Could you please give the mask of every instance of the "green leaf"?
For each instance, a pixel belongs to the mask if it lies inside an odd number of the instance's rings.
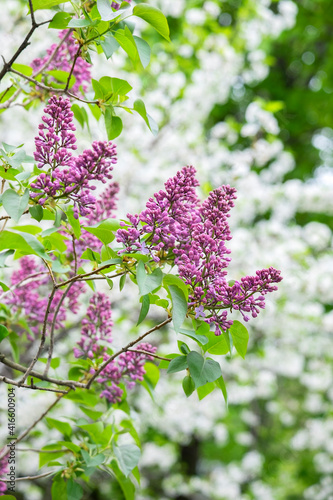
[[[81,452],[85,462],[86,463],[88,467],[97,467],[102,464],[105,460],[105,455],[101,453],[93,456],[90,456],[89,453],[84,450],[81,451]]]
[[[8,215],[16,222],[18,222],[20,218],[26,209],[28,205],[29,199],[29,191],[27,188],[22,196],[20,196],[15,191],[11,189],[7,189],[3,194],[2,198],[2,202],[5,209]]]
[[[68,499],[67,494],[67,485],[63,478],[62,478],[59,473],[54,479],[52,485],[51,493],[52,497],[52,500],[58,500],[63,499],[61,500],[66,500]]]
[[[78,28],[87,27],[89,26],[94,23],[89,19],[88,18],[82,19],[77,19],[73,18],[68,24],[67,27],[70,28]]]
[[[160,375],[160,372],[156,365],[148,361],[148,362],[145,363],[144,367],[145,373],[144,377],[148,379],[151,384],[153,388],[155,388],[159,379]]]
[[[33,7],[34,11],[44,9],[48,9],[52,8],[57,5],[64,3],[66,3],[70,0],[33,0]]]
[[[55,428],[60,431],[63,435],[70,436],[72,433],[72,429],[69,423],[60,421],[52,418],[47,417],[46,419],[48,423],[48,424],[51,428]]]
[[[121,134],[123,127],[122,121],[120,117],[113,115],[111,110],[108,106],[105,110],[105,116],[104,114],[105,124],[108,139],[111,140],[115,139],[117,137]]]
[[[109,0],[97,0],[97,8],[101,17],[101,19],[105,21],[109,21],[119,16],[123,11],[119,11],[115,12],[111,9],[111,6]]]
[[[188,367],[187,356],[179,356],[175,358],[169,363],[169,365],[167,371],[167,373],[175,373],[184,370]]]
[[[2,500],[16,500],[15,497],[14,497],[11,495],[2,495]]]
[[[190,351],[190,350],[186,343],[185,343],[181,341],[177,341],[178,347],[181,353],[185,355],[187,355]]]
[[[236,320],[235,320],[229,330],[233,341],[233,344],[236,350],[241,357],[245,358],[249,337],[248,332],[246,328],[243,324]]]
[[[94,251],[89,248],[88,248],[82,253],[81,258],[82,259],[86,259],[91,261],[94,262],[100,263],[100,257],[98,253]]]
[[[203,335],[198,335],[196,332],[184,329],[179,329],[178,333],[185,335],[197,341],[200,345],[204,345],[208,343],[208,339],[207,336]]]
[[[58,12],[52,19],[48,27],[50,29],[62,29],[66,28],[71,17],[67,12]]]
[[[165,274],[163,280],[163,284],[168,286],[172,285],[176,286],[182,290],[187,301],[188,299],[188,288],[187,286],[182,279],[175,275],[169,274]]]
[[[74,214],[73,207],[69,207],[66,211],[66,214],[69,222],[73,230],[74,234],[77,239],[79,239],[81,234],[81,228],[79,220],[74,217]]]
[[[126,274],[125,274],[121,276],[119,282],[119,289],[121,292],[123,288],[124,288],[126,280]]]
[[[61,445],[70,450],[74,452],[75,453],[79,453],[81,450],[80,446],[77,445],[69,441],[59,441],[58,440],[57,445]]]
[[[109,35],[111,36],[105,36],[105,38],[101,43],[102,48],[105,55],[108,60],[113,54],[120,46],[113,36]]]
[[[49,463],[50,462],[54,461],[55,459],[60,458],[65,454],[65,451],[61,451],[54,453],[49,453],[46,451],[45,452],[41,452],[39,455],[39,466],[40,468]],[[44,447],[43,450],[46,450],[53,451],[58,449],[61,447],[57,444],[53,444],[55,445],[49,445]]]
[[[42,230],[42,228],[38,226],[32,225],[21,225],[23,226],[17,225],[19,226],[13,226],[12,229],[14,229],[18,231],[28,233],[34,235],[39,234]]]
[[[0,268],[7,267],[5,263],[6,259],[10,256],[14,254],[14,250],[7,250],[5,251],[0,253]]]
[[[139,317],[137,324],[137,326],[145,319],[147,315],[149,310],[150,304],[149,294],[145,294],[147,295],[143,295],[142,300],[142,304]]]
[[[114,446],[113,450],[119,465],[120,469],[124,474],[127,477],[132,470],[137,466],[140,458],[141,453],[140,448],[132,444],[127,445]]]
[[[146,110],[144,102],[140,99],[137,99],[134,103],[133,109],[142,117],[153,134],[155,137],[157,134],[159,129],[155,121],[148,114]]]
[[[117,95],[124,96],[129,92],[132,90],[132,86],[125,80],[122,79],[105,76],[99,80],[99,84],[103,90],[107,93],[111,93]]]
[[[87,432],[95,443],[99,444],[102,437],[103,432],[104,428],[103,424],[101,421],[89,424],[82,424],[77,426],[81,428]]]
[[[220,388],[222,392],[223,396],[227,406],[228,406],[228,400],[226,387],[222,374],[221,375],[215,382],[216,386]]]
[[[67,500],[79,500],[82,498],[83,494],[83,490],[81,486],[76,482],[72,479],[70,478],[67,482]]]
[[[167,20],[162,12],[157,8],[147,4],[142,3],[135,6],[133,10],[133,15],[139,17],[143,19],[148,23],[159,33],[167,40],[170,41],[169,34],[170,33],[168,24]]]
[[[11,289],[5,284],[6,283],[0,282],[0,287],[1,287],[3,291],[7,291]]]
[[[0,342],[10,334],[10,333],[7,328],[3,325],[0,324]]]
[[[69,73],[65,71],[61,70],[49,70],[44,74],[46,74],[52,77],[59,82],[64,83],[62,84],[67,84],[67,82],[69,77]],[[71,88],[75,83],[76,79],[72,74],[70,77],[69,84],[69,88]]]
[[[39,205],[35,205],[31,207],[30,206],[29,211],[30,213],[33,218],[39,222],[43,219],[43,208]]]
[[[169,285],[168,287],[171,298],[172,304],[172,312],[173,324],[176,332],[178,332],[184,321],[186,316],[188,307],[186,298],[183,291],[177,286],[173,285]]]
[[[146,41],[141,38],[137,36],[133,35],[133,39],[134,39],[142,66],[145,68],[147,67],[150,61],[151,51],[149,44]]]
[[[114,37],[122,48],[127,54],[132,62],[135,64],[139,57],[137,46],[133,40],[129,38],[128,33],[125,32],[125,30],[119,30],[114,33]]]
[[[214,390],[216,386],[215,385],[213,382],[209,382],[203,386],[198,387],[197,391],[199,399],[200,400],[204,399],[204,398]]]
[[[229,335],[228,331],[222,331],[220,336],[216,336],[214,332],[209,332],[208,337],[209,341],[204,347],[204,351],[208,351],[209,353],[218,355],[222,355],[226,354],[231,351],[231,347],[230,342]]]
[[[186,375],[188,376],[185,376],[182,382],[182,386],[185,394],[188,398],[194,391],[195,389],[195,384],[191,376],[190,375]]]
[[[82,228],[94,235],[101,241],[106,245],[113,241],[115,237],[114,232],[120,228],[120,224],[118,220],[114,219],[107,219],[92,226],[85,226]]]
[[[14,63],[12,66],[12,68],[18,71],[27,76],[32,76],[33,70],[31,66],[29,66],[21,64]]]
[[[58,358],[53,358],[51,361],[51,365],[50,363],[51,368],[55,369],[59,367],[60,365],[61,360],[58,356]],[[39,362],[40,361],[46,364],[47,362],[47,358],[39,358]]]
[[[195,383],[196,388],[204,385],[208,382],[213,382],[221,376],[221,369],[219,363],[211,359],[204,359],[198,352],[192,351],[187,355],[188,367],[191,375]]]
[[[145,295],[151,292],[159,287],[162,283],[163,278],[163,274],[160,268],[156,268],[151,274],[147,274],[145,270],[145,265],[141,260],[137,266],[137,273],[136,277],[139,288],[140,295]]]
[[[97,420],[101,418],[103,416],[104,412],[92,410],[83,406],[79,406],[82,412],[84,412],[87,416],[93,420]],[[82,376],[82,373],[81,374]],[[80,448],[79,449],[80,451]]]
[[[13,232],[7,231],[2,231],[0,234],[0,250],[11,249],[19,250],[23,253],[28,255],[35,254],[48,261],[52,260],[50,256],[46,254],[43,246],[34,236],[27,233],[18,234]]]
[[[122,490],[125,500],[135,500],[135,488],[133,484],[128,477],[125,476],[120,469],[116,460],[112,460],[111,464],[109,466],[115,475],[120,486]]]

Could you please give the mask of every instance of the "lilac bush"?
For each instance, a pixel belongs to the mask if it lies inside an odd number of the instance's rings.
[[[69,424],[60,417],[46,419],[44,424],[63,435],[35,452],[41,453],[40,465],[50,465],[53,477],[52,498],[82,498],[89,478],[96,468],[115,477],[127,500],[134,500],[135,490],[131,475],[139,482],[140,441],[134,426],[127,391],[141,385],[152,395],[161,373],[184,372],[182,387],[188,398],[195,390],[201,399],[217,388],[227,399],[221,364],[209,355],[223,355],[235,349],[243,358],[246,353],[249,334],[238,318],[247,321],[265,307],[265,295],[277,289],[276,284],[281,281],[280,271],[271,267],[236,281],[228,281],[227,270],[231,255],[227,243],[231,238],[228,219],[236,197],[234,188],[224,185],[212,191],[204,202],[196,192],[199,185],[194,166],[185,167],[165,182],[165,187],[150,198],[141,214],[129,215],[127,222],[115,219],[119,186],[113,179],[113,169],[117,161],[117,148],[113,141],[122,132],[122,121],[115,111],[139,114],[154,134],[158,130],[141,99],[127,103],[132,86],[125,80],[107,75],[91,81],[89,50],[93,49],[110,59],[114,51],[123,48],[135,68],[145,68],[151,51],[144,40],[136,35],[126,19],[132,16],[148,22],[164,39],[169,40],[168,22],[160,10],[143,3],[130,7],[117,2],[71,2],[72,10],[60,7],[52,20],[37,23],[34,12],[45,5],[29,0],[31,29],[15,54],[0,72],[0,78],[12,72],[17,79],[1,95],[0,109],[6,109],[21,95],[21,106],[28,108],[36,101],[47,102],[35,140],[34,167],[30,172],[21,165],[31,159],[15,147],[4,144],[1,150],[1,201],[4,211],[0,242],[4,276],[1,282],[1,309],[0,342],[4,341],[0,359],[5,371],[0,380],[20,390],[46,391],[54,394],[55,399],[39,418],[15,439],[17,443],[28,437],[34,443],[33,429],[64,399],[76,411]],[[34,31],[44,24],[61,29],[59,43],[51,46],[44,57],[34,60],[29,67],[13,64],[27,45]],[[88,110],[98,120],[103,114],[108,140],[94,141],[89,149],[77,154],[74,118],[90,132]],[[125,319],[133,323],[125,332],[113,327],[121,325],[118,313],[121,302],[126,308]],[[178,353],[166,352],[164,340],[168,334],[176,334]],[[6,448],[0,451],[0,495],[5,492],[1,475],[6,473]],[[226,345],[215,350],[219,335]],[[120,293],[114,296],[112,291],[116,283]],[[122,444],[123,433],[131,444]],[[121,410],[125,417],[119,417],[113,410]]]

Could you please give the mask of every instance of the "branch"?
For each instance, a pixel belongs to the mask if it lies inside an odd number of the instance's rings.
[[[46,332],[48,316],[50,312],[51,304],[56,291],[56,287],[54,286],[50,295],[47,306],[45,314],[44,319],[42,334],[40,344],[37,352],[35,356],[26,371],[24,375],[20,381],[20,384],[23,384],[28,376],[35,365],[44,347],[46,338]]]
[[[70,391],[65,391],[58,389],[47,388],[36,386],[35,386],[32,381],[30,385],[20,383],[6,377],[2,376],[0,376],[0,381],[2,381],[10,385],[21,387],[34,390],[38,390],[52,392],[66,394]]]
[[[87,277],[88,277],[110,267],[110,264],[107,264],[97,269],[87,273],[77,275],[63,282],[57,284],[56,287],[59,288],[65,285],[74,281],[85,281],[81,279]],[[115,277],[120,276],[126,273],[126,270],[122,272],[117,274],[110,277],[110,278],[114,278]]]
[[[74,57],[74,59],[68,76],[66,84],[64,91],[67,92],[69,87],[71,77],[73,73],[76,62],[80,54],[81,50],[81,45],[79,45],[79,47]]]
[[[8,63],[4,61],[4,65],[0,73],[0,81],[11,69],[12,64],[14,63],[19,56],[26,48],[30,44],[29,40],[36,29],[42,25],[50,22],[52,20],[45,21],[40,23],[36,23],[34,13],[33,7],[32,0],[28,0],[30,9],[31,21],[32,26],[30,30],[21,44]]]
[[[86,385],[86,388],[89,389],[94,380],[97,378],[107,365],[117,357],[124,352],[128,351],[131,347],[139,342],[148,335],[153,332],[161,328],[167,324],[172,321],[172,317],[169,318],[149,330],[133,341],[127,344],[127,345],[111,356],[101,365],[91,378]]]
[[[41,478],[46,477],[57,472],[58,471],[54,471],[45,473],[35,476],[30,476],[18,478],[13,479],[14,482],[15,481],[33,480]],[[12,480],[8,479],[4,479],[0,478],[0,481],[5,482],[11,482]]]
[[[133,352],[147,355],[148,356],[154,357],[154,358],[166,361],[171,362],[172,359],[170,358],[163,357],[149,352],[147,351],[135,349],[127,349],[127,352]]]
[[[44,373],[44,376],[47,376],[51,363],[53,353],[54,343],[54,333],[56,321],[57,316],[62,305],[71,287],[74,283],[72,281],[62,295],[55,310],[52,323],[50,337],[50,342],[48,358]]]
[[[33,78],[26,75],[12,68],[11,68],[7,70],[13,73],[14,73],[44,90],[54,93],[64,94],[75,99],[80,101],[81,102],[89,104],[99,104],[99,101],[89,101],[81,98],[65,89],[60,89],[48,86],[40,82],[39,82]]]
[[[44,65],[42,66],[35,72],[32,75],[34,78],[44,71],[50,64],[58,52],[61,46],[66,40],[70,35],[73,32],[70,29],[60,41],[54,50],[51,54],[50,58],[46,61]],[[0,109],[5,109],[9,108],[11,104],[15,101],[18,96],[22,91],[22,88],[19,88],[7,101],[2,104],[0,104]],[[24,103],[20,103],[21,106],[25,107],[27,103],[22,102]],[[4,92],[7,92],[14,85],[12,85]],[[4,94],[3,94],[2,98],[6,95]],[[15,104],[18,105],[20,104]]]
[[[31,370],[30,375],[32,377],[49,382],[56,385],[68,387],[74,390],[77,388],[85,388],[87,385],[76,381],[68,380],[59,380],[42,374],[34,370]],[[20,372],[25,373],[27,368],[6,358],[4,355],[0,354],[0,362],[9,367]]]

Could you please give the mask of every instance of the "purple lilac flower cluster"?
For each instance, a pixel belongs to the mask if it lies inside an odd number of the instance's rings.
[[[184,168],[165,183],[165,189],[158,192],[147,202],[145,210],[139,215],[128,214],[129,224],[117,231],[117,241],[124,244],[126,253],[139,250],[150,255],[156,262],[163,258],[174,258],[180,276],[190,288],[189,305],[196,311],[196,316],[215,326],[215,334],[219,335],[232,326],[232,320],[228,319],[228,311],[239,310],[246,322],[250,319],[246,313],[251,313],[252,317],[256,317],[261,309],[265,307],[265,294],[277,290],[276,284],[282,280],[281,273],[272,267],[256,272],[256,276],[248,276],[230,285],[226,278],[227,273],[226,269],[230,261],[229,252],[224,242],[231,240],[230,228],[228,223],[229,213],[234,204],[236,190],[227,185],[213,190],[202,204],[194,191],[199,184],[195,177],[196,170],[190,166]]]
[[[86,150],[79,156],[73,157],[71,151],[76,149],[75,127],[73,123],[73,116],[69,99],[52,95],[44,111],[47,115],[42,118],[43,122],[39,127],[39,135],[35,139],[36,149],[34,156],[39,168],[48,168],[47,172],[42,172],[31,186],[32,190],[31,197],[38,200],[38,204],[42,205],[50,198],[57,200],[63,198],[70,199],[74,204],[74,216],[78,219],[79,213],[83,216],[89,215],[95,207],[96,199],[91,193],[97,188],[90,181],[98,181],[105,183],[112,179],[113,165],[117,162],[116,145],[111,142],[94,141],[91,150]]]
[[[74,348],[74,354],[76,358],[83,357],[87,357],[91,359],[99,357],[104,354],[107,348],[99,344],[102,340],[111,344],[112,340],[111,334],[113,324],[112,319],[111,304],[108,298],[105,294],[99,292],[94,294],[90,300],[90,304],[87,310],[86,316],[82,321],[81,338],[78,344],[79,348]]]
[[[74,59],[78,50],[78,46],[71,32],[68,37],[65,37],[69,30],[64,30],[59,33],[59,39],[65,39],[63,43],[62,42],[54,57],[53,55],[58,44],[52,44],[47,50],[47,54],[42,58],[37,58],[32,61],[31,66],[34,72],[38,72],[50,59],[50,63],[47,68],[49,70],[60,70],[70,73]],[[71,89],[75,93],[79,92],[80,85],[86,91],[91,80],[90,65],[80,55],[76,60],[74,68],[72,73],[75,78],[75,82]]]
[[[118,360],[114,360],[109,363],[101,373],[99,378],[96,380],[100,383],[103,384],[104,388],[100,396],[106,398],[109,402],[113,404],[121,401],[123,391],[120,386],[119,386],[122,380],[127,380],[127,386],[132,389],[137,381],[142,381],[145,373],[144,366],[147,360],[151,360],[154,358],[145,353],[150,353],[153,354],[156,352],[157,348],[148,343],[141,343],[136,346],[136,350],[146,352],[144,353],[130,351],[125,352],[119,355]],[[103,357],[105,362],[109,357],[106,353]]]
[[[20,267],[12,273],[11,279],[11,283],[13,290],[11,295],[6,295],[3,299],[5,304],[11,306],[11,310],[13,314],[21,311],[33,334],[37,336],[41,331],[45,316],[48,300],[46,291],[49,281],[49,274],[44,272],[44,268],[36,263],[35,259],[30,256],[25,256],[20,259]],[[75,282],[70,288],[65,301],[60,307],[59,311],[55,319],[55,330],[63,328],[67,316],[67,312],[77,313],[79,309],[79,297],[84,291],[85,287],[84,283]],[[48,322],[52,323],[54,319],[54,315],[63,293],[61,290],[57,290],[52,301],[48,318]],[[29,339],[33,340],[32,336],[27,333]]]
[[[1,459],[0,460],[0,477],[6,478],[5,477],[9,470],[8,463],[8,455],[7,455]],[[0,496],[3,496],[7,489],[7,486],[5,482],[1,481],[0,482]],[[4,451],[2,450],[4,449],[0,450],[0,451]]]
[[[77,345],[73,350],[76,358],[82,357],[96,360],[97,361],[102,358],[105,362],[109,357],[105,343],[112,343],[112,317],[111,304],[107,296],[103,293],[97,292],[91,297],[86,316],[82,321],[81,338]],[[142,380],[145,373],[143,366],[147,360],[153,358],[147,354],[138,352],[128,351],[121,354],[117,360],[112,360],[101,373],[97,381],[103,385],[103,389],[100,396],[105,398],[112,403],[120,402],[123,391],[119,386],[122,380],[127,380],[127,384],[129,388],[134,387],[136,381]],[[156,348],[147,343],[142,343],[137,346],[137,350],[139,350],[154,354],[156,352]],[[93,368],[90,372],[94,373]]]

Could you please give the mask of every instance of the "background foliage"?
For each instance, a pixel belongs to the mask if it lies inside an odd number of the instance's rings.
[[[231,220],[233,236],[231,270],[247,273],[273,263],[285,277],[276,303],[273,299],[257,321],[251,324],[249,350],[245,362],[236,355],[223,361],[222,368],[228,387],[229,405],[227,410],[220,395],[214,392],[201,401],[181,395],[179,380],[162,377],[155,388],[154,401],[140,389],[131,396],[143,449],[140,465],[141,483],[137,499],[164,499],[269,500],[326,499],[333,495],[332,468],[333,459],[332,376],[333,287],[332,244],[333,205],[331,104],[332,98],[332,45],[330,41],[331,10],[328,0],[280,1],[193,1],[172,3],[160,0],[151,3],[161,8],[168,18],[172,43],[165,42],[152,30],[143,26],[144,37],[153,47],[151,66],[135,75],[126,58],[116,53],[106,67],[112,76],[126,77],[133,87],[134,100],[140,96],[161,129],[155,139],[140,122],[121,114],[126,132],[117,139],[119,158],[120,207],[123,214],[140,211],[147,194],[161,187],[161,180],[175,173],[184,164],[192,163],[198,169],[204,195],[219,185],[229,183],[237,188],[238,198]],[[24,140],[26,129],[37,121],[32,110],[19,109],[17,129],[11,129],[8,113],[2,114],[5,143],[17,144]],[[108,481],[98,473],[93,476],[85,498],[127,498],[117,483]],[[139,311],[129,311],[120,303],[113,320],[125,339]],[[21,498],[49,498],[50,484],[38,479],[33,485],[26,484],[19,489]],[[37,443],[46,433],[57,440],[59,430],[44,427],[33,436]],[[34,473],[36,467],[21,454],[19,472]],[[165,333],[163,351],[178,350],[174,338]],[[104,125],[90,126],[92,137],[103,138]],[[17,36],[27,26],[15,9],[11,13],[18,20]],[[34,50],[41,53],[45,50],[45,39],[40,39]],[[85,124],[81,141],[92,142]],[[29,401],[22,398],[19,412],[23,416]],[[94,70],[102,76],[106,66]],[[93,393],[89,405],[96,405]],[[32,153],[32,143],[25,148]]]

